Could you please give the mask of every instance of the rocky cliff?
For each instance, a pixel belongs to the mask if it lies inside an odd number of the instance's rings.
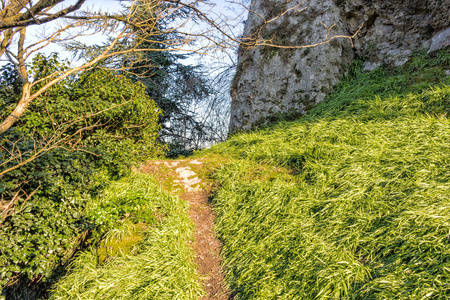
[[[293,116],[303,114],[323,99],[347,72],[354,57],[364,57],[365,69],[370,70],[384,64],[400,65],[406,62],[412,53],[419,50],[433,51],[450,46],[450,0],[418,0],[414,1],[386,0],[254,0],[244,30],[243,37],[256,36],[270,43],[286,47],[255,46],[257,47],[241,46],[239,52],[238,67],[231,91],[232,97],[230,131],[238,129],[247,130],[267,123],[277,116]],[[300,45],[310,45],[319,43],[328,37],[339,36],[351,36],[358,33],[353,39],[342,37],[315,47],[295,48]]]

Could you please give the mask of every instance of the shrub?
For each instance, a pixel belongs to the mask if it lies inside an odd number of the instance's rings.
[[[108,183],[108,177],[120,177],[127,173],[134,163],[156,156],[162,151],[155,141],[157,137],[159,110],[153,101],[146,96],[144,87],[133,82],[124,76],[100,69],[95,69],[77,76],[69,78],[52,87],[45,94],[30,105],[29,109],[13,127],[0,137],[0,172],[31,157],[47,143],[57,140],[63,141],[59,146],[42,152],[33,160],[21,167],[0,176],[0,189],[2,216],[0,220],[0,285],[10,284],[14,279],[27,277],[34,280],[51,281],[60,275],[63,266],[92,228],[99,225],[86,217],[83,212],[88,198],[101,192]],[[1,71],[0,106],[2,119],[16,105],[18,80],[14,68],[8,64]],[[67,63],[59,61],[56,55],[47,58],[38,54],[33,62],[31,77],[37,80],[56,70],[66,68]]]

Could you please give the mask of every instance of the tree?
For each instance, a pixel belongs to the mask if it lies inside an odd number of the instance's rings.
[[[210,89],[208,80],[199,66],[186,65],[180,61],[187,59],[191,54],[168,51],[170,47],[165,44],[167,40],[178,41],[182,44],[185,43],[187,37],[177,31],[171,32],[167,30],[176,19],[183,20],[189,19],[191,9],[183,8],[173,15],[165,19],[158,20],[155,26],[162,34],[154,37],[152,43],[144,42],[141,47],[147,47],[150,51],[138,54],[139,58],[134,58],[131,63],[127,63],[127,71],[131,78],[144,84],[148,95],[153,99],[164,112],[160,118],[161,127],[160,132],[160,140],[170,144],[179,141],[186,145],[190,144],[194,132],[205,132],[204,125],[197,120],[192,110],[194,104],[207,99]],[[129,56],[122,58],[128,60]]]
[[[140,23],[133,23],[130,15],[125,14],[111,15],[85,11],[78,14],[70,14],[79,10],[85,1],[79,0],[75,5],[69,6],[54,13],[52,11],[56,4],[68,1],[54,1],[48,0],[39,1],[35,4],[30,1],[11,1],[3,4],[3,8],[0,19],[2,22],[0,26],[2,36],[0,54],[6,55],[7,59],[16,66],[21,82],[22,92],[15,108],[0,124],[0,135],[8,129],[20,118],[27,109],[31,102],[43,94],[48,88],[71,75],[92,68],[104,59],[129,52],[139,51],[139,43],[132,47],[124,47],[126,40],[132,38],[136,30],[145,31],[152,23],[156,17],[146,20],[147,24]],[[53,73],[37,81],[29,78],[26,61],[35,52],[55,41],[74,41],[77,37],[102,33],[111,32],[117,30],[115,36],[111,38],[108,43],[98,49],[98,53],[86,62],[80,66],[70,68],[66,70]],[[47,35],[43,39],[26,46],[27,27],[31,25],[47,23],[58,18],[63,18],[67,21],[57,27],[52,33]],[[47,83],[38,89],[34,88],[43,80]],[[17,47],[13,49],[12,44],[17,35]],[[71,29],[86,30],[83,32],[70,32]],[[162,12],[156,10],[156,14],[161,14]],[[129,11],[133,12],[132,6]],[[131,6],[136,4],[131,2]]]
[[[232,47],[239,45],[247,47],[266,46],[284,48],[300,48],[311,47],[326,43],[336,38],[347,38],[351,40],[352,36],[326,36],[322,42],[312,45],[281,45],[274,43],[270,37],[265,37],[262,33],[266,26],[292,11],[303,12],[303,1],[283,11],[269,20],[263,19],[261,27],[249,36],[238,38],[230,31],[230,19],[221,17],[213,18],[208,14],[203,1],[197,0],[188,1],[170,0],[137,0],[122,1],[124,9],[121,13],[111,14],[98,11],[81,10],[86,0],[78,0],[74,5],[68,5],[68,0],[40,0],[35,3],[33,1],[3,0],[0,15],[0,57],[6,56],[9,61],[15,64],[22,82],[22,93],[15,109],[0,123],[0,135],[9,128],[19,119],[32,101],[44,93],[46,89],[70,75],[90,69],[103,61],[119,56],[131,54],[134,59],[141,58],[141,63],[145,62],[144,57],[135,54],[153,51],[169,51],[180,50],[206,53],[214,49]],[[48,76],[49,82],[40,89],[31,92],[36,83],[28,78],[26,61],[36,52],[54,42],[65,43],[74,46],[78,37],[100,34],[109,36],[108,41],[90,53],[89,58],[84,64]],[[42,26],[56,20],[64,20],[51,32],[47,31],[41,39],[26,46],[27,28],[32,25]],[[203,23],[194,30],[180,30],[189,22]],[[147,46],[155,43],[164,44],[163,48]],[[251,8],[241,4],[247,10],[252,12]],[[160,37],[168,37],[162,41]],[[17,47],[12,47],[15,41]],[[57,4],[63,5],[58,9]],[[162,22],[165,26],[161,27]]]
[[[23,125],[20,121],[30,108],[37,109],[32,103],[42,103],[41,98],[50,97],[48,91],[72,78],[80,77],[82,73],[89,72],[96,68],[128,72],[129,66],[138,62],[142,66],[154,66],[154,62],[142,56],[143,52],[158,53],[181,46],[188,42],[174,39],[159,41],[158,37],[170,35],[179,25],[162,29],[155,25],[169,16],[177,16],[180,8],[175,5],[162,5],[162,1],[124,1],[123,11],[113,14],[81,10],[84,1],[79,1],[74,5],[56,9],[56,4],[63,5],[69,1],[39,1],[35,4],[31,1],[22,2],[12,1],[2,2],[0,33],[1,37],[0,55],[12,64],[7,67],[12,72],[3,72],[5,76],[17,76],[18,80],[9,83],[2,79],[3,87],[14,88],[13,99],[7,99],[9,105],[3,105],[1,113],[0,136],[4,139],[9,139],[6,133],[14,124]],[[6,152],[10,155],[0,162],[0,176],[20,167],[57,147],[75,150],[81,150],[80,141],[62,133],[75,125],[79,126],[77,132],[91,132],[93,124],[84,120],[100,114],[99,109],[87,114],[82,114],[66,121],[63,126],[52,127],[53,132],[45,132],[45,138],[34,138],[34,148],[27,148],[27,154],[15,146]],[[82,58],[82,64],[76,65],[67,63],[61,68],[46,69],[45,72],[36,72],[29,62],[37,52],[54,42],[63,43],[67,49],[77,52]],[[28,39],[29,26],[36,25],[41,26],[57,19],[61,22],[43,32],[41,38],[30,43]],[[86,47],[76,39],[92,35],[106,36],[106,40],[103,44]],[[155,44],[156,41],[165,44],[165,49],[149,49],[148,45]],[[114,104],[109,107],[103,107],[102,110],[117,109],[118,105]],[[17,144],[24,137],[9,141],[11,145]],[[55,96],[54,101],[60,101]],[[94,126],[105,125],[100,123]]]

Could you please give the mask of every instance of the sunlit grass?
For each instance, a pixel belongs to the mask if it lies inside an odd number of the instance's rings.
[[[448,117],[450,109],[450,77],[443,71],[450,69],[449,53],[433,58],[415,58],[410,65],[398,70],[379,70],[369,73],[362,73],[358,70],[343,82],[327,100],[308,115],[295,122],[285,122],[259,131],[234,136],[226,143],[214,147],[207,153],[223,153],[235,157],[234,161],[219,169],[214,175],[220,186],[213,201],[218,213],[217,226],[223,245],[223,255],[227,271],[227,278],[238,299],[448,299],[450,295],[450,125]]]
[[[155,220],[149,224],[138,223],[134,225],[125,220],[122,225],[111,229],[107,232],[98,247],[93,247],[89,250],[81,252],[73,262],[68,273],[56,286],[51,295],[51,299],[198,299],[203,293],[203,288],[196,271],[196,267],[193,262],[193,251],[189,244],[193,238],[193,225],[187,214],[187,203],[162,191],[156,181],[148,175],[136,174],[111,185],[102,197],[90,208],[94,210],[99,207],[109,207],[109,202],[124,205],[128,203],[146,203],[131,211],[140,215],[142,219]],[[158,218],[145,217],[147,213],[150,217],[158,213]]]

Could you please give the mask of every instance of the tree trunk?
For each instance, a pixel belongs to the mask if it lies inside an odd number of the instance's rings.
[[[23,91],[21,99],[16,107],[11,114],[7,117],[5,119],[0,125],[0,135],[7,131],[21,116],[26,110],[28,106],[31,101],[30,96],[30,83],[26,83],[23,87]]]

